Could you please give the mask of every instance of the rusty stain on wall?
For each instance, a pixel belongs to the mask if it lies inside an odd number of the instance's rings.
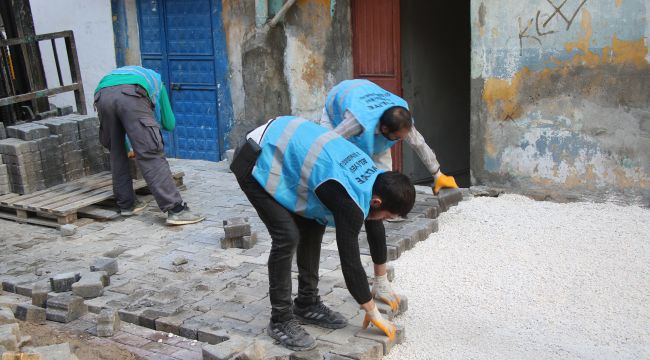
[[[531,37],[539,35],[534,26],[525,33],[525,47],[518,57],[505,57],[502,49],[491,43],[475,42],[487,58],[473,60],[491,75],[477,79],[476,109],[479,113],[473,120],[473,151],[472,170],[479,182],[521,189],[536,189],[548,194],[599,199],[624,199],[649,205],[650,193],[650,69],[647,38],[639,30],[631,31],[627,24],[639,24],[629,20],[612,27],[607,18],[615,5],[611,3],[608,9],[589,1],[590,7],[582,7],[573,23],[575,30],[567,32],[552,26],[536,40]],[[476,2],[475,24],[481,23],[478,14],[482,2]],[[493,15],[487,22],[488,26],[496,21]],[[544,24],[547,14],[540,17],[540,24]],[[558,19],[558,23],[572,23],[566,19]],[[475,28],[477,35],[484,36],[480,28]],[[616,6],[625,8],[622,1],[617,1]],[[632,16],[624,11],[622,16]]]

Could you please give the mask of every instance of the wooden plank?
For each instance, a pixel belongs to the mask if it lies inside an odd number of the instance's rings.
[[[38,205],[40,211],[47,212],[58,216],[65,215],[73,211],[75,211],[79,208],[94,204],[94,202],[90,203],[82,202],[83,205],[76,206],[75,208],[66,208],[67,210],[63,211],[57,210],[60,208],[75,203],[79,203],[85,199],[92,198],[98,194],[102,194],[108,191],[112,192],[112,182],[107,182],[103,186],[90,189],[86,189],[82,192],[78,192],[69,196],[65,196],[55,200],[56,201],[51,201]]]
[[[0,106],[4,106],[26,101],[47,97],[53,95],[70,91],[78,91],[81,87],[81,83],[75,83],[54,88],[39,90],[23,94],[8,97],[0,99]]]
[[[53,192],[69,191],[67,189],[77,188],[77,189],[82,187],[89,181],[93,181],[97,177],[102,177],[111,172],[103,172],[100,173],[81,178],[72,182],[62,183],[49,188],[32,193],[23,195],[14,194],[21,197],[18,201],[22,201]],[[9,200],[5,201],[3,197],[0,197],[0,204],[7,205],[13,205],[14,201],[9,203]]]
[[[1,195],[0,198],[0,204],[3,204],[4,201],[11,201],[11,199],[14,199],[21,196],[20,194],[12,193],[7,193],[9,194]]]
[[[15,221],[21,223],[27,223],[44,226],[52,227],[58,229],[60,228],[60,225],[55,221],[37,217],[20,218],[17,216],[0,211],[0,218]]]
[[[22,208],[35,207],[39,205],[42,201],[46,201],[55,197],[73,193],[74,192],[83,190],[88,187],[91,181],[96,181],[102,179],[102,177],[94,178],[78,182],[73,182],[65,184],[60,184],[45,190],[42,190],[31,194],[23,195],[18,199],[12,201],[8,201],[0,204]]]
[[[51,213],[59,215],[64,215],[75,211],[80,208],[97,203],[98,202],[104,200],[113,196],[112,187],[104,192],[98,193],[93,196],[79,200],[75,202],[64,205],[57,208],[49,209]]]
[[[69,224],[77,220],[77,214],[76,212],[65,215],[57,217],[57,222],[62,225],[67,224]]]
[[[106,221],[114,219],[121,215],[116,211],[111,210],[102,208],[94,205],[90,205],[79,209],[77,212],[78,217],[82,217],[96,219],[102,221]]]
[[[26,206],[44,211],[54,208],[59,207],[61,202],[69,202],[78,200],[79,197],[90,196],[88,194],[99,189],[103,189],[106,187],[112,187],[112,180],[106,180],[104,181],[91,184],[93,185],[88,185],[77,190],[65,193],[55,195],[55,196],[45,198],[40,201],[34,202],[29,202]]]

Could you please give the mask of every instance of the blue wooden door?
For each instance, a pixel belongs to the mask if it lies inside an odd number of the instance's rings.
[[[232,119],[232,112],[226,75],[227,61],[221,16],[221,0],[138,0],[138,11],[142,60],[142,66],[155,70],[161,74],[169,93],[176,120],[176,129],[171,133],[163,131],[166,154],[171,157],[217,161],[221,160],[221,155],[228,147],[225,141]]]

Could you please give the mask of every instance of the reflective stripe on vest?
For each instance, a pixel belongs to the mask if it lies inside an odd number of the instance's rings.
[[[272,197],[290,211],[307,218],[313,219],[323,224],[333,225],[333,218],[331,213],[320,201],[315,194],[316,188],[324,182],[330,180],[339,182],[367,218],[375,178],[384,170],[378,169],[369,157],[358,148],[338,135],[307,120],[291,116],[276,118],[269,126],[261,142],[262,152],[253,170],[253,176]]]
[[[388,139],[381,134],[377,132],[381,116],[389,108],[395,106],[401,106],[408,109],[408,104],[400,97],[389,92],[372,82],[364,79],[344,80],[329,91],[326,101],[326,111],[334,128],[343,121],[345,110],[349,111],[363,127],[363,132],[348,139],[369,155],[380,153],[393,146],[397,142]]]

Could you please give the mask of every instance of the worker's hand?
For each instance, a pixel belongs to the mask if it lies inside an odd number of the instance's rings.
[[[387,320],[383,318],[381,314],[375,305],[372,310],[366,312],[363,322],[363,328],[366,329],[370,322],[385,333],[388,337],[390,341],[394,341],[396,333],[396,328],[394,324]]]
[[[127,154],[128,158],[135,158],[135,154],[133,150],[129,151]]]
[[[454,177],[445,175],[440,171],[438,171],[434,176],[435,180],[433,189],[434,195],[437,195],[440,189],[443,188],[458,188],[458,186],[455,181]]]
[[[394,292],[388,279],[386,274],[380,276],[375,276],[372,289],[372,293],[374,298],[385,303],[390,306],[393,311],[397,311],[401,300],[398,295]]]

